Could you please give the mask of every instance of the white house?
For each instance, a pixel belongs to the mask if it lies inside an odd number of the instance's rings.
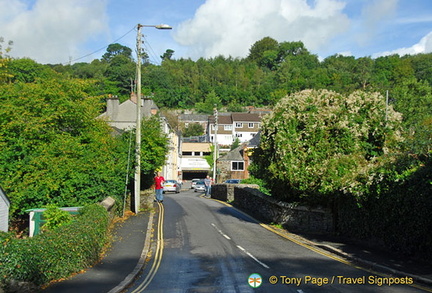
[[[211,142],[215,142],[214,141],[216,133],[217,144],[220,146],[229,146],[237,139],[241,143],[250,141],[259,131],[261,124],[261,116],[256,113],[226,113],[218,115],[217,132],[215,129],[215,116],[209,116],[208,129],[207,133],[208,133]]]

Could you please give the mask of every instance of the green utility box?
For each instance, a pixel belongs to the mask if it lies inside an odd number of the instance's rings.
[[[30,209],[25,211],[30,213],[29,214],[29,221],[30,219],[29,228],[29,236],[32,237],[39,234],[43,225],[46,222],[43,216],[43,212],[47,209],[43,208],[38,208],[40,209]],[[62,207],[64,208],[60,208],[60,209],[68,212],[72,215],[77,215],[82,207]]]

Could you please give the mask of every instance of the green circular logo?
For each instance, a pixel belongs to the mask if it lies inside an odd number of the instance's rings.
[[[261,275],[254,273],[255,274],[251,274],[248,278],[248,282],[249,286],[253,288],[257,288],[261,286],[263,281]]]

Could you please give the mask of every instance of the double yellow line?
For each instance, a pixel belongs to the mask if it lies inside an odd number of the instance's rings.
[[[132,293],[140,293],[144,291],[148,286],[151,282],[156,274],[160,266],[162,260],[164,245],[163,225],[164,223],[164,208],[163,204],[158,202],[159,214],[157,228],[157,242],[154,260],[151,268],[146,277],[142,282]]]

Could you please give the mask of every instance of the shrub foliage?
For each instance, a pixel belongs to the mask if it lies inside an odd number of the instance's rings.
[[[108,239],[107,233],[109,224],[109,216],[106,210],[100,205],[94,204],[81,209],[80,213],[70,225],[64,225],[54,230],[45,232],[32,238],[22,239],[17,239],[12,233],[0,233],[0,283],[6,286],[12,280],[30,282],[39,286],[46,284],[53,280],[68,277],[70,274],[78,272],[94,264],[100,258],[102,250]]]
[[[322,197],[330,196],[339,192],[350,193],[360,196],[366,192],[369,187],[379,179],[378,168],[393,158],[393,155],[402,139],[400,128],[401,115],[385,105],[385,98],[376,93],[355,92],[347,96],[325,90],[305,90],[282,99],[274,108],[274,112],[263,119],[260,148],[256,151],[251,172],[255,177],[263,179],[272,190],[272,194],[279,198],[288,200],[311,199],[316,202],[320,202]]]

